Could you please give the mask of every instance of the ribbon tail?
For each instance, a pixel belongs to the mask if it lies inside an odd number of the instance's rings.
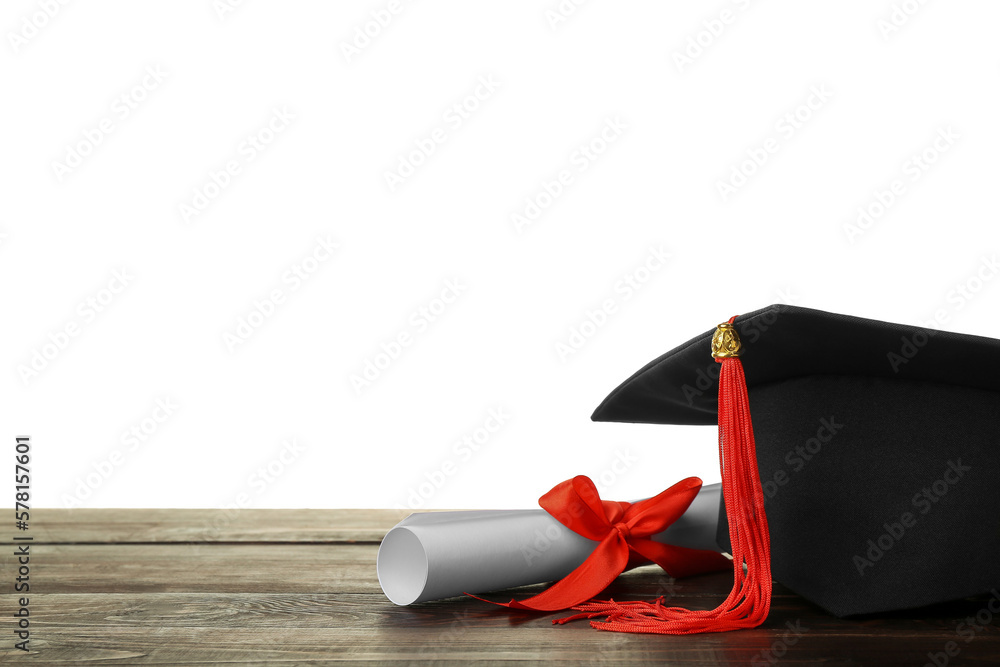
[[[624,570],[629,558],[629,548],[623,537],[615,530],[608,534],[582,564],[565,577],[541,593],[521,601],[513,600],[507,603],[493,603],[513,609],[539,611],[558,611],[571,608],[589,600],[602,591]]]

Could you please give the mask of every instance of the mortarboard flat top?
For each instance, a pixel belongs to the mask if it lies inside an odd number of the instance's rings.
[[[1000,586],[1000,340],[890,323],[791,306],[775,305],[735,318],[734,325],[742,340],[744,366],[771,539],[771,562],[773,578],[838,616],[904,609],[980,594]],[[593,420],[669,424],[717,424],[718,365],[710,355],[711,330],[647,364],[613,391],[594,412]],[[719,547],[729,549],[724,505],[720,505]]]

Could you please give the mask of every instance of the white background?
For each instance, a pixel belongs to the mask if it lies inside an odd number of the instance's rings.
[[[995,336],[1000,288],[990,264],[997,250],[997,151],[1000,141],[998,3],[589,2],[556,22],[557,2],[403,2],[386,22],[387,2],[245,2],[231,10],[211,1],[52,3],[5,1],[0,52],[0,272],[2,437],[33,436],[33,506],[140,507],[529,507],[554,484],[575,474],[591,474],[611,499],[650,496],[689,474],[718,481],[715,428],[595,424],[588,417],[601,399],[641,365],[730,316],[779,302],[902,322]],[[239,345],[225,339],[277,288],[285,300]],[[449,279],[463,288],[425,330],[411,318],[440,295]],[[510,416],[475,452],[455,444],[485,424],[492,408]],[[393,188],[386,177],[432,136],[445,139]],[[901,191],[864,229],[856,226],[859,207],[878,209],[896,179]],[[350,378],[378,359],[385,368],[358,393]],[[320,236],[340,245],[327,261],[307,262]],[[387,364],[376,356],[401,333],[412,342]],[[616,309],[596,328],[583,323],[608,298]],[[552,200],[541,193],[564,169],[572,181]],[[210,184],[231,159],[241,168],[223,189]],[[527,226],[514,224],[531,199],[545,205]],[[304,262],[316,270],[298,286],[283,276]],[[590,335],[569,355],[558,351],[582,326]],[[651,248],[670,253],[665,265],[643,270]],[[204,191],[215,196],[195,216],[182,213]],[[269,136],[275,108],[295,118]],[[645,280],[637,290],[615,289],[626,274]],[[256,135],[269,142],[253,154],[244,142]],[[128,285],[103,292],[122,269]],[[170,415],[156,409],[158,399],[177,405]],[[470,110],[456,123],[455,103]],[[91,314],[88,298],[106,302]]]

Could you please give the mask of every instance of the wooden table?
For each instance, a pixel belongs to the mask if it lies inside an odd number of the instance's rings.
[[[940,665],[1000,664],[1000,613],[968,641],[955,630],[962,619],[988,608],[985,597],[907,613],[848,621],[827,616],[780,586],[776,588],[769,619],[763,627],[739,632],[683,637],[617,634],[592,630],[585,621],[556,627],[549,622],[558,616],[511,613],[468,598],[396,608],[382,596],[374,568],[379,539],[404,513],[388,510],[75,510],[33,510],[30,585],[30,654],[13,649],[16,595],[10,591],[17,567],[12,547],[6,548],[0,580],[5,590],[0,662],[59,664],[329,664],[430,663],[461,665],[478,660],[488,664],[560,663],[577,665],[692,664],[759,666],[824,661],[828,664],[923,665],[936,653]],[[618,599],[644,599],[666,594],[685,607],[710,608],[722,600],[732,584],[728,574],[671,581],[649,566],[624,574],[607,592]],[[950,641],[960,652],[952,658],[945,655]]]

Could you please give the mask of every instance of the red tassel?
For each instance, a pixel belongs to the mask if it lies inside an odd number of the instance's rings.
[[[561,623],[577,619],[607,617],[606,622],[591,620],[593,628],[618,632],[669,634],[689,634],[728,631],[755,627],[763,623],[769,612],[771,593],[769,534],[764,508],[764,500],[758,471],[745,377],[739,357],[740,341],[731,325],[733,317],[727,325],[721,325],[713,342],[713,353],[722,365],[719,388],[718,415],[720,460],[733,559],[734,586],[726,600],[717,609],[702,611],[664,606],[662,597],[653,602],[592,601],[572,608],[583,613],[553,622]]]

